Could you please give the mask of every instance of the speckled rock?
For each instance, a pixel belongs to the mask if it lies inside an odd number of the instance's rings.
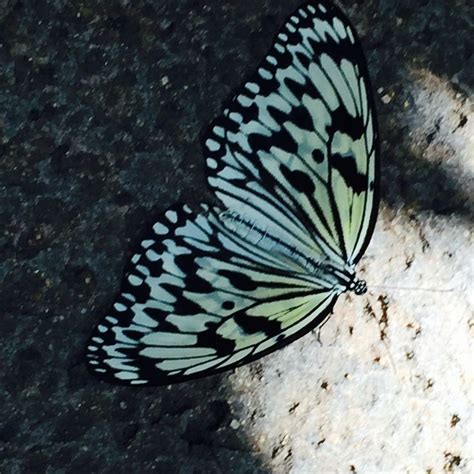
[[[0,282],[0,359],[0,473],[131,472],[195,473],[318,472],[472,472],[472,448],[472,302],[469,291],[472,213],[473,119],[469,98],[472,94],[472,8],[467,0],[340,1],[359,31],[366,49],[379,112],[382,141],[382,212],[373,243],[360,266],[372,289],[366,297],[341,299],[331,320],[317,333],[230,376],[224,375],[172,387],[136,390],[105,385],[88,376],[83,363],[83,347],[94,325],[114,298],[124,265],[138,239],[159,212],[178,200],[194,203],[212,198],[206,189],[199,137],[230,93],[256,66],[269,46],[274,33],[299,1],[208,2],[200,0],[127,1],[0,0]]]

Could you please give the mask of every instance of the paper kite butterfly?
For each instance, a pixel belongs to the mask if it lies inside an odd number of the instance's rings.
[[[270,50],[251,78],[240,87],[223,112],[212,124],[203,141],[209,185],[222,203],[222,208],[203,205],[197,213],[185,205],[176,205],[164,212],[127,267],[119,296],[111,309],[96,328],[87,348],[87,363],[92,372],[105,381],[133,385],[163,385],[209,375],[247,363],[284,346],[324,322],[331,312],[338,296],[348,290],[360,295],[366,291],[366,282],[356,279],[355,266],[366,249],[374,228],[378,205],[378,144],[376,120],[366,63],[356,32],[342,12],[328,0],[308,1],[290,17],[275,38]]]

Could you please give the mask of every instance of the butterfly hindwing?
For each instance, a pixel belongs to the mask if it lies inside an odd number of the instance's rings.
[[[276,348],[286,344],[322,321],[332,308],[336,295],[330,282],[305,279],[297,265],[291,271],[275,257],[277,250],[273,245],[272,252],[230,229],[227,218],[217,211],[206,209],[197,215],[187,207],[174,206],[154,225],[152,235],[142,241],[139,251],[134,255],[125,275],[120,294],[108,315],[96,329],[88,348],[88,362],[92,371],[108,381],[136,385],[153,384],[166,384],[231,368],[255,359]]]

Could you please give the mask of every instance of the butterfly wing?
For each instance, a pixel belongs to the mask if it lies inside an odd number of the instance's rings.
[[[235,94],[222,116],[215,121],[204,140],[209,183],[228,210],[220,214],[209,209],[197,214],[186,208],[173,207],[155,224],[153,236],[143,241],[127,270],[120,294],[110,313],[97,327],[88,348],[87,359],[92,371],[106,381],[135,385],[160,385],[206,375],[247,363],[288,343],[322,322],[330,312],[338,295],[345,289],[321,262],[327,261],[341,273],[358,261],[367,244],[373,229],[377,207],[377,131],[365,61],[354,30],[342,13],[327,0],[306,3],[287,22],[255,75]]]
[[[245,238],[234,231],[229,224],[229,219],[213,210],[205,210],[197,215],[187,207],[174,206],[166,212],[154,226],[152,235],[141,243],[140,250],[133,256],[125,275],[120,294],[109,313],[97,327],[88,347],[87,358],[90,369],[101,378],[109,382],[136,385],[154,385],[167,384],[214,373],[247,363],[288,343],[322,322],[331,310],[338,294],[330,277],[323,275],[309,277],[300,264],[289,259],[280,242],[270,249],[254,243],[250,232]]]
[[[228,209],[233,209],[283,239],[292,241],[303,251],[320,258],[327,255],[335,265],[357,264],[369,241],[375,224],[378,202],[377,131],[376,120],[365,59],[355,31],[343,13],[330,2],[322,0],[307,3],[292,15],[277,36],[269,52],[251,79],[238,90],[223,113],[213,124],[203,140],[210,186]]]

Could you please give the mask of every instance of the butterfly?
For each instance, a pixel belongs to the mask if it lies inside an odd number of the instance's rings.
[[[356,278],[355,267],[365,251],[374,229],[378,206],[378,139],[376,118],[366,63],[356,32],[344,14],[328,0],[308,1],[291,15],[276,36],[270,50],[253,75],[235,93],[220,116],[213,122],[203,139],[209,185],[222,204],[221,208],[204,204],[196,211],[185,205],[174,205],[160,216],[127,267],[119,295],[104,319],[97,325],[87,348],[86,360],[91,372],[105,381],[130,385],[163,385],[209,375],[245,364],[280,348],[321,324],[329,317],[338,296],[347,291],[366,293],[366,283]]]

